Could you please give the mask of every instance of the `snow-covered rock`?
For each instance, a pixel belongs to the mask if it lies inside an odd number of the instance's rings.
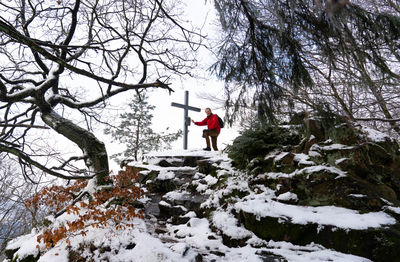
[[[64,240],[39,255],[36,247],[39,230],[9,242],[8,249],[14,252],[12,256],[18,261],[30,255],[41,261],[75,261],[79,260],[106,261],[263,261],[350,261],[395,261],[400,255],[396,243],[400,245],[399,226],[400,208],[396,191],[384,184],[378,184],[369,173],[362,178],[362,172],[353,166],[359,164],[362,170],[379,171],[387,177],[391,167],[383,165],[378,168],[377,161],[385,160],[383,152],[371,153],[372,141],[360,145],[346,144],[344,137],[336,133],[334,138],[326,140],[322,126],[315,119],[309,124],[316,133],[302,139],[304,145],[296,145],[282,149],[277,148],[249,163],[250,169],[245,171],[235,169],[230,158],[222,152],[207,152],[199,150],[173,151],[149,154],[145,162],[131,162],[139,171],[139,182],[146,195],[141,201],[144,219],[136,219],[133,228],[119,229],[114,227],[100,228],[88,228],[85,236],[79,234],[70,237],[70,245]],[[367,138],[381,143],[390,141],[385,137],[368,130]],[[57,218],[53,224],[62,223],[61,218]],[[390,182],[394,184],[400,181],[393,178]],[[364,156],[377,156],[366,160]],[[386,147],[379,145],[385,151]]]

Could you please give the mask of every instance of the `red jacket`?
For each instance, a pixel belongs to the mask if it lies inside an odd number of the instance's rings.
[[[196,125],[201,126],[207,125],[208,129],[212,130],[216,130],[219,134],[221,129],[219,124],[218,117],[216,114],[210,114],[210,115],[206,117],[203,121],[199,122],[194,122]]]

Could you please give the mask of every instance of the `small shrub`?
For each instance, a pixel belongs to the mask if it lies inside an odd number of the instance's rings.
[[[240,169],[245,169],[250,161],[256,157],[263,156],[275,149],[290,145],[297,145],[300,141],[300,135],[292,130],[277,126],[270,125],[268,126],[256,126],[256,127],[245,131],[238,137],[234,140],[232,145],[228,146],[227,151],[230,158],[233,159],[235,166]]]
[[[133,227],[133,219],[137,217],[143,218],[143,214],[139,209],[138,213],[134,207],[134,201],[141,197],[142,191],[133,184],[137,181],[138,175],[131,167],[127,166],[125,171],[109,177],[112,181],[112,186],[100,190],[92,194],[88,200],[81,200],[75,204],[71,204],[79,193],[86,187],[87,181],[80,180],[69,186],[53,186],[44,188],[37,194],[26,202],[27,207],[34,206],[38,207],[45,205],[52,207],[57,212],[65,209],[66,213],[76,215],[77,219],[68,222],[60,226],[54,228],[50,227],[46,229],[37,237],[37,241],[45,243],[45,250],[51,247],[61,240],[66,239],[66,243],[70,245],[69,237],[78,233],[85,237],[88,227],[105,227],[112,224],[117,230],[129,227]],[[36,248],[40,249],[39,244]]]

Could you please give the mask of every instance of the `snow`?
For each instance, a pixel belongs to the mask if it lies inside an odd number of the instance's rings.
[[[182,156],[196,156],[200,157],[213,158],[218,157],[219,160],[222,157],[224,157],[220,151],[205,151],[194,149],[190,149],[188,150],[170,150],[159,152],[151,152],[146,154],[147,157],[155,157],[160,158],[167,157],[171,157],[171,156],[176,158]]]
[[[318,262],[326,261],[345,262],[372,262],[368,259],[352,255],[346,254],[323,248],[322,246],[312,243],[306,246],[299,246],[286,242],[279,242],[269,241],[269,246],[274,248],[268,249],[268,251],[285,257],[288,261],[293,262],[315,261]]]
[[[173,179],[175,177],[175,173],[172,172],[168,170],[163,170],[165,169],[161,170],[157,177],[158,180],[166,180]]]
[[[326,172],[334,174],[338,174],[337,175],[336,179],[343,177],[346,177],[346,172],[334,167],[322,165],[318,165],[314,166],[306,167],[302,169],[298,169],[291,173],[273,172],[269,172],[264,174],[262,174],[267,176],[271,179],[288,178],[298,175],[305,174],[309,174],[321,172]],[[309,178],[308,176],[307,179]]]
[[[320,149],[325,151],[336,150],[347,150],[355,148],[351,146],[347,146],[342,144],[333,144],[331,145],[320,147]]]
[[[45,253],[39,260],[39,262],[53,262],[56,257],[57,262],[68,262],[70,261],[69,258],[68,250],[62,247],[58,246],[54,248]]]
[[[321,157],[321,154],[315,151],[311,150],[309,150],[309,156],[312,157]]]
[[[373,129],[366,127],[362,127],[362,132],[366,133],[368,139],[374,142],[379,142],[392,141],[392,138],[389,136],[383,133]]]
[[[366,195],[360,194],[349,194],[348,196],[357,198],[361,198],[366,197]]]
[[[184,197],[186,193],[184,192],[174,191],[173,191],[166,193],[164,196],[164,198],[172,200],[180,199]]]
[[[152,171],[193,171],[197,169],[193,167],[161,167],[156,165],[148,164],[144,164],[136,162],[132,162],[128,164],[131,165],[135,166],[139,168],[143,168]],[[143,172],[145,171],[140,171]]]
[[[299,154],[295,154],[294,161],[299,163],[297,164],[300,165],[315,165],[315,163],[314,162],[309,160],[310,158],[310,156],[303,153]]]
[[[316,173],[321,171],[339,175],[335,178],[337,179],[342,177],[346,177],[346,173],[339,169],[334,167],[322,165],[316,165],[318,166],[313,166],[304,168],[300,170],[295,171],[295,175],[306,174]]]
[[[218,179],[210,175],[207,175],[204,179],[207,183],[207,185],[211,186],[217,183],[218,181]]]
[[[132,250],[124,249],[120,249],[120,251],[109,258],[111,262],[124,261],[135,261],[148,262],[163,261],[167,262],[182,261],[189,261],[183,258],[178,252],[175,252],[166,246],[158,239],[153,237],[147,233],[135,232],[134,239],[135,246]]]
[[[171,205],[165,201],[164,202],[163,200],[159,202],[159,205],[163,206],[170,207]]]
[[[349,158],[339,158],[341,159],[337,159],[335,162],[336,165],[338,165],[344,161],[349,160]]]
[[[275,156],[274,161],[274,162],[278,162],[282,160],[283,158],[289,154],[289,152],[283,152],[279,153],[279,154]]]
[[[215,248],[221,245],[216,236],[215,239],[209,237],[215,235],[211,230],[209,225],[209,221],[205,218],[191,218],[187,224],[177,225],[167,225],[170,232],[175,232],[176,237],[181,238],[185,238],[185,242],[192,246],[199,248],[206,249],[207,245],[209,248],[213,247]]]
[[[90,179],[88,182],[87,186],[86,186],[84,191],[89,192],[87,193],[92,194],[96,192],[97,190],[97,177],[93,177],[95,178]]]
[[[279,152],[274,150],[275,151],[270,152],[269,154],[264,157],[264,160],[269,160],[267,159],[275,158],[276,155],[280,153]]]
[[[293,176],[290,174],[279,172],[269,172],[263,175],[269,176],[267,177],[271,179],[287,178]]]
[[[31,233],[26,235],[23,235],[17,238],[12,240],[8,243],[7,248],[11,250],[19,248],[18,252],[17,253],[19,258],[22,259],[27,256],[31,255],[31,254],[36,257],[37,256],[39,252],[36,246],[38,244],[36,240],[37,233],[35,229],[33,229]]]
[[[191,211],[182,216],[183,217],[187,217],[192,218],[197,217],[196,213],[193,211]]]
[[[197,184],[196,190],[199,192],[204,192],[208,189],[208,185],[206,184],[195,183],[193,184]]]
[[[237,239],[250,238],[251,236],[251,232],[246,229],[242,227],[237,226],[238,222],[236,218],[231,214],[227,213],[228,212],[215,211],[212,215],[212,222],[215,227],[220,230],[226,235],[232,238],[233,239]]]
[[[258,217],[272,217],[281,218],[284,220],[290,220],[291,223],[298,224],[316,223],[325,226],[332,226],[345,229],[354,229],[358,230],[370,228],[378,228],[387,225],[395,224],[397,222],[394,218],[383,212],[373,212],[361,214],[354,210],[339,207],[331,206],[310,207],[302,206],[288,205],[271,200],[267,200],[268,196],[261,194],[256,195],[252,194],[251,196],[247,196],[244,201],[236,203],[234,206],[237,211],[241,210],[245,212],[254,214]]]
[[[155,165],[159,163],[163,160],[164,160],[170,163],[175,162],[182,162],[182,159],[171,157],[157,158],[159,157],[147,157],[147,163],[153,165]]]
[[[161,261],[165,262],[170,261],[191,261],[183,257],[180,253],[171,249],[158,239],[148,234],[143,220],[136,219],[134,229],[116,230],[110,227],[102,229],[100,228],[94,228],[88,231],[88,235],[84,236],[78,235],[71,238],[71,246],[76,249],[82,244],[92,244],[99,247],[108,247],[113,251],[111,256],[106,253],[102,254],[97,250],[94,251],[94,257],[92,257],[93,261],[125,261],[123,262],[137,261],[148,262]],[[69,261],[68,256],[68,249],[65,241],[62,241],[39,258],[38,262]],[[36,235],[33,231],[33,233],[22,238],[16,239],[13,243],[16,247],[21,246],[17,253],[19,258],[23,258],[25,254],[37,254],[36,244]],[[128,250],[127,246],[133,243],[135,244],[134,248]],[[84,256],[93,255],[84,252],[79,255]],[[22,248],[29,246],[31,250],[26,250]]]
[[[280,194],[277,198],[277,200],[286,201],[294,200],[298,200],[298,199],[297,195],[291,192],[285,192],[287,193]]]
[[[386,206],[385,205],[385,209],[387,209],[393,211],[395,213],[400,215],[400,207]]]
[[[80,255],[90,261],[139,261],[143,262],[164,261],[195,261],[198,254],[206,254],[203,261],[227,261],[231,262],[254,261],[263,261],[262,252],[271,253],[282,256],[288,261],[342,261],[352,262],[371,261],[367,259],[334,251],[313,243],[305,246],[299,246],[286,242],[263,241],[241,225],[231,211],[242,211],[255,214],[257,218],[271,217],[297,224],[315,223],[321,227],[330,226],[347,230],[351,229],[358,230],[370,228],[376,228],[395,223],[395,219],[385,212],[374,212],[361,214],[354,210],[331,206],[309,207],[285,204],[274,200],[286,201],[299,199],[295,193],[287,192],[276,196],[275,191],[261,184],[249,188],[247,174],[234,170],[227,156],[219,152],[188,151],[154,153],[150,165],[140,165],[146,169],[160,171],[157,180],[172,179],[176,176],[173,171],[180,170],[192,171],[196,168],[180,167],[168,167],[164,168],[154,165],[160,161],[157,155],[168,161],[179,161],[178,156],[197,156],[207,158],[220,168],[216,177],[199,173],[193,175],[193,184],[197,184],[197,190],[205,191],[209,197],[201,204],[202,208],[213,208],[210,218],[198,218],[195,212],[190,211],[180,217],[190,218],[186,224],[175,225],[165,223],[165,232],[156,237],[152,235],[144,220],[134,219],[134,228],[122,229],[118,230],[111,226],[104,228],[89,228],[85,237],[79,234],[70,237],[72,249],[77,250],[81,246],[110,247],[110,252],[101,253],[97,250],[90,252],[88,248],[84,249]],[[295,170],[291,173],[270,172],[259,175],[274,179],[312,173],[321,171],[336,174],[337,178],[345,176],[345,172],[330,166],[319,165]],[[36,249],[38,232],[34,231],[32,233],[14,240],[9,244],[7,248],[19,248],[17,255],[21,258],[30,254],[38,254]],[[60,242],[41,256],[39,262],[68,261],[68,248],[65,240]],[[179,189],[165,194],[158,205],[171,206],[168,202],[188,197],[188,192]],[[224,210],[220,205],[220,200],[236,190],[249,193],[245,198],[234,197],[236,202],[229,202]],[[245,240],[243,247],[229,247],[224,244],[220,232],[232,239]],[[294,161],[305,165],[313,163],[307,154],[295,154]],[[55,220],[55,226],[72,220],[77,216],[64,214]],[[212,189],[219,177],[227,174],[224,188]],[[400,208],[386,205],[385,209],[400,213]],[[284,157],[287,153],[274,152],[270,157]],[[146,222],[154,225],[158,221],[153,217]],[[95,190],[95,182],[85,190]],[[351,197],[362,197],[362,195],[350,194]],[[182,210],[187,210],[182,205]],[[147,198],[144,202],[151,200]]]

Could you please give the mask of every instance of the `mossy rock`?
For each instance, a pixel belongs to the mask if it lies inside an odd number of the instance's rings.
[[[80,251],[73,250],[69,250],[68,257],[68,261],[71,262],[86,262],[87,260],[86,258],[82,256],[82,252]]]
[[[225,188],[226,186],[227,181],[229,176],[228,174],[224,174],[224,175],[218,177],[218,182],[210,187],[212,188],[210,189],[217,190],[215,189]]]
[[[182,209],[184,208],[180,206],[164,205],[159,204],[160,216],[161,217],[169,218],[172,217],[178,217],[184,214],[185,214],[186,210]]]
[[[264,262],[289,262],[285,258],[281,256],[265,250],[259,250],[261,251],[257,251],[256,254],[259,255],[260,259]]]
[[[321,121],[313,118],[308,118],[304,120],[304,122],[306,130],[306,135],[309,136],[313,135],[319,141],[321,141],[325,139],[325,130],[323,126]]]
[[[40,256],[40,254],[36,255],[38,256],[30,255],[29,255],[21,259],[16,255],[10,258],[11,260],[11,262],[37,262],[39,260]],[[6,255],[8,259],[7,251],[6,249]],[[16,251],[14,253],[18,251],[16,249]]]
[[[183,166],[196,167],[197,167],[197,161],[201,159],[202,159],[202,157],[192,156],[186,156],[184,157]]]
[[[333,205],[358,210],[363,212],[380,211],[386,205],[385,200],[389,201],[395,205],[400,205],[396,192],[389,186],[385,184],[367,180],[351,174],[346,174],[346,176],[338,178],[338,174],[329,172],[324,169],[318,172],[298,174],[291,178],[286,178],[288,186],[285,187],[285,192],[290,191],[294,193],[298,196],[299,200],[298,204],[303,205],[314,206]],[[360,195],[364,195],[361,197],[353,197],[350,195]]]
[[[289,128],[281,126],[274,126],[259,126],[256,128],[250,130],[246,130],[242,135],[237,137],[233,142],[233,144],[227,147],[228,156],[233,160],[232,164],[239,169],[245,169],[252,159],[259,157],[263,157],[270,152],[277,149],[283,149],[287,147],[291,147],[300,143],[301,139],[301,135],[297,127]]]
[[[290,173],[296,170],[297,165],[298,164],[294,162],[294,158],[295,156],[293,153],[289,152],[287,152],[287,154],[282,157],[278,160],[275,159],[273,162],[273,167],[272,171],[277,172]],[[285,153],[286,152],[281,152],[281,153]]]
[[[167,179],[163,180],[155,179],[148,183],[146,183],[146,186],[149,191],[153,193],[166,193],[174,190],[178,188],[178,187],[173,179]]]
[[[265,159],[263,155],[262,157],[257,157],[253,159],[247,164],[246,169],[250,175],[255,176],[267,172],[272,172],[273,168],[274,168],[273,163],[273,158],[271,158]]]
[[[236,198],[240,198],[241,199],[249,195],[250,194],[248,191],[244,191],[237,189],[235,189],[230,192],[230,193],[225,195],[221,198],[220,199],[219,203],[221,206],[227,203],[232,203],[236,202],[232,199]]]
[[[303,111],[301,112],[294,112],[292,116],[291,116],[288,124],[293,125],[300,125],[304,124],[304,119],[308,117],[308,113]]]
[[[157,165],[161,167],[169,167],[173,166],[171,163],[164,159],[162,159]]]
[[[306,245],[312,243],[320,244],[327,248],[331,248],[337,251],[365,257],[377,262],[382,261],[400,261],[400,229],[398,223],[394,226],[376,229],[354,230],[343,229],[330,226],[322,226],[312,223],[304,224],[293,224],[289,222],[282,222],[282,218],[268,217],[259,218],[253,214],[240,211],[240,217],[245,227],[253,232],[259,237],[265,240],[282,241],[288,241],[297,245]]]
[[[158,171],[153,170],[147,173],[138,172],[138,182],[143,184],[144,183],[149,180],[154,180],[158,176],[160,172]],[[144,170],[140,170],[142,171],[146,170],[145,168]]]
[[[20,249],[18,248],[16,249],[6,249],[5,251],[5,255],[7,259],[11,259],[13,258],[15,253]]]
[[[197,160],[196,163],[199,169],[198,171],[203,174],[208,175],[214,176],[215,177],[217,176],[217,172],[219,169],[218,167],[214,165],[214,163],[208,160]]]
[[[250,237],[245,238],[241,239],[236,239],[231,237],[227,235],[222,232],[220,232],[221,236],[222,236],[222,240],[223,244],[230,248],[235,247],[243,247],[247,245],[247,241]]]
[[[349,123],[345,122],[327,130],[327,138],[331,139],[336,143],[347,145],[350,145],[357,144],[359,140],[359,136],[360,132]]]
[[[322,163],[328,164],[332,166],[337,166],[336,162],[337,160],[346,158],[347,159],[352,159],[354,155],[357,150],[356,148],[349,148],[332,149],[328,150],[324,150],[321,152],[323,156],[323,160]]]
[[[164,199],[173,205],[174,206],[182,206],[191,211],[198,213],[200,209],[201,204],[207,199],[208,199],[208,196],[203,195],[198,193],[193,194],[185,193],[187,194],[182,194],[179,198],[173,199]]]

